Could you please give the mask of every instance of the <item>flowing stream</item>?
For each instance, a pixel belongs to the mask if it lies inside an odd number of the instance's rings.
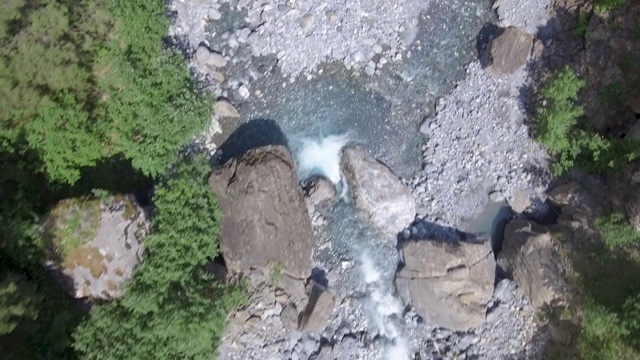
[[[452,88],[454,82],[464,76],[464,66],[476,55],[475,36],[492,15],[488,0],[453,0],[435,2],[428,11],[420,14],[418,27],[408,35],[412,41],[402,62],[384,68],[381,76],[371,77],[347,69],[340,63],[326,63],[312,79],[300,78],[293,82],[277,74],[263,77],[252,84],[252,90],[264,95],[258,99],[250,98],[241,105],[241,120],[223,119],[221,123],[226,137],[240,127],[267,121],[276,127],[258,128],[223,149],[233,155],[235,146],[242,146],[248,142],[270,142],[274,139],[290,148],[297,162],[301,180],[320,174],[332,181],[342,195],[325,216],[329,223],[320,234],[329,244],[315,251],[314,262],[338,273],[337,281],[330,285],[341,298],[353,299],[354,307],[363,311],[367,329],[381,345],[380,359],[405,360],[413,358],[414,350],[403,326],[404,305],[396,296],[393,283],[398,261],[395,237],[384,236],[373,229],[354,206],[340,172],[339,159],[341,147],[350,142],[359,144],[401,176],[408,177],[419,171],[422,161],[421,146],[424,140],[418,129],[423,118],[430,113],[436,99]],[[231,63],[227,70],[233,77],[234,69]],[[242,17],[234,16],[229,21],[241,21]],[[212,44],[220,39],[212,38]]]

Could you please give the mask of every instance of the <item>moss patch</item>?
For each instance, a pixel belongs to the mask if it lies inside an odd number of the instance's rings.
[[[101,219],[100,201],[86,198],[73,198],[63,200],[58,203],[49,214],[46,224],[47,234],[53,251],[64,263],[69,255],[75,250],[95,238]]]
[[[93,277],[97,279],[103,274],[107,272],[107,265],[105,262],[105,258],[96,247],[80,247],[73,250],[65,259],[63,266],[68,269],[74,269],[78,266],[82,266],[89,269]]]

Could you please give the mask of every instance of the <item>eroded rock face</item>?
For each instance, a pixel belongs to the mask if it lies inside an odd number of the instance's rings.
[[[419,240],[401,242],[401,248],[404,258],[404,265],[396,275],[396,286],[405,303],[410,303],[418,314],[428,323],[459,331],[466,331],[481,324],[485,318],[487,304],[493,293],[495,277],[495,261],[489,240],[474,242],[450,241]]]
[[[373,225],[385,232],[397,234],[412,223],[415,218],[416,210],[416,202],[410,191],[403,185],[401,181],[389,168],[358,148],[348,147],[343,149],[341,160],[341,166],[345,174],[348,186],[353,195],[356,206],[365,212]]]
[[[209,184],[217,196],[222,212],[220,243],[223,256],[228,269],[232,272],[238,273],[245,272],[253,268],[266,269],[276,264],[283,267],[283,272],[297,278],[307,278],[310,272],[313,238],[311,224],[297,177],[294,161],[286,148],[282,146],[267,146],[251,150],[239,159],[232,159],[213,173],[209,180]]]
[[[513,220],[506,225],[502,249],[497,258],[498,265],[508,273],[528,298],[533,306],[540,308],[546,305],[552,305],[563,298],[564,290],[563,269],[562,260],[559,253],[554,247],[552,236],[547,228],[532,221],[524,220]]]
[[[491,41],[488,51],[487,70],[492,73],[500,75],[505,74],[511,74],[526,64],[533,45],[533,37],[528,33],[515,27],[508,27],[499,35]]]
[[[76,298],[90,298],[107,300],[119,297],[122,291],[121,285],[132,277],[134,271],[143,256],[144,249],[142,241],[149,231],[149,225],[145,213],[132,195],[118,195],[106,201],[91,200],[82,204],[63,201],[51,213],[47,226],[54,242],[75,240],[83,244],[70,250],[63,255],[56,267],[69,279],[70,291]],[[66,247],[59,243],[55,245],[59,249]],[[76,229],[71,232],[65,232],[71,229]],[[64,229],[61,234],[60,229]]]

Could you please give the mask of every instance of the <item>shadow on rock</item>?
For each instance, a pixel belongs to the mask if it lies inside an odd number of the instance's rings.
[[[250,150],[269,145],[281,145],[289,149],[289,145],[286,137],[276,122],[270,119],[254,119],[239,126],[227,139],[220,147],[221,154],[218,160],[220,164],[225,164],[230,158],[239,158]]]

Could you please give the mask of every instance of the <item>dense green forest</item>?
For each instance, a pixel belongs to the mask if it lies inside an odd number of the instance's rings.
[[[0,260],[0,354],[7,359],[53,359],[82,357],[90,359],[177,358],[210,358],[229,310],[242,299],[242,290],[214,281],[202,268],[217,255],[218,206],[205,181],[210,167],[204,159],[179,158],[178,153],[210,120],[212,99],[200,91],[186,67],[183,55],[165,44],[169,21],[163,0],[5,0],[0,5],[0,124]],[[41,265],[49,246],[39,232],[48,210],[59,200],[71,196],[93,197],[94,189],[115,193],[145,188],[156,182],[152,234],[145,240],[146,258],[120,300],[104,304],[96,303],[88,314],[84,305],[72,299]]]

